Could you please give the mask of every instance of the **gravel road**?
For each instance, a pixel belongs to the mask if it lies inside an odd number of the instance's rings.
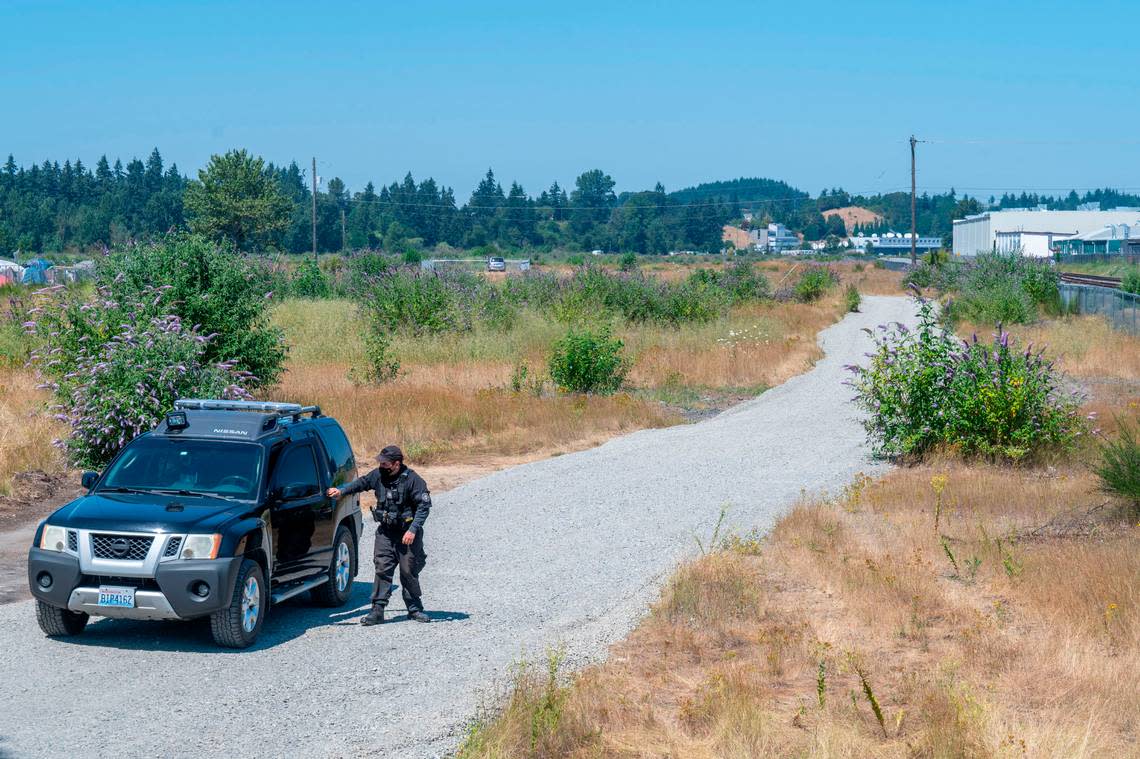
[[[272,610],[257,646],[241,653],[215,650],[206,624],[95,620],[74,640],[47,640],[36,627],[31,601],[0,606],[0,757],[71,756],[437,756],[453,750],[479,703],[504,684],[511,664],[561,642],[575,664],[598,656],[632,627],[677,561],[695,550],[694,536],[708,537],[723,506],[736,529],[768,528],[803,492],[835,491],[860,471],[875,474],[883,467],[869,460],[841,367],[861,361],[870,341],[860,328],[896,320],[913,321],[912,304],[902,297],[866,297],[861,310],[820,334],[826,355],[813,370],[705,422],[623,436],[597,448],[497,472],[438,496],[425,533],[429,561],[422,577],[431,626],[405,620],[398,592],[394,598],[395,621],[372,629],[356,624],[367,605],[371,561],[365,562],[348,607],[330,612],[294,600]],[[370,538],[361,546],[362,558],[371,556]]]

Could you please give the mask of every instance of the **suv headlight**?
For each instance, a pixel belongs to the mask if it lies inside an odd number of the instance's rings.
[[[67,529],[63,527],[50,525],[45,525],[42,533],[40,547],[42,549],[62,552],[66,550],[67,544]]]
[[[181,553],[181,559],[216,559],[222,538],[220,534],[210,535],[187,535]]]

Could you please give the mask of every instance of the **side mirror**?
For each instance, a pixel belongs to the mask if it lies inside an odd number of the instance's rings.
[[[294,483],[282,487],[280,491],[280,500],[283,502],[297,500],[315,495],[319,492],[319,486],[312,484]]]
[[[99,473],[92,471],[86,471],[82,473],[81,482],[82,487],[89,490],[96,484],[99,478]]]

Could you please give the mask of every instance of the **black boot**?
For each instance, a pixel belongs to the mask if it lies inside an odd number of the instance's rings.
[[[380,624],[384,622],[384,607],[379,605],[373,605],[371,611],[361,620],[361,624],[365,626],[370,626]]]
[[[421,623],[430,623],[431,621],[430,617],[422,611],[413,611],[408,613],[409,619]]]

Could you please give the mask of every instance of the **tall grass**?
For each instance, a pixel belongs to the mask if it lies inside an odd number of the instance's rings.
[[[52,443],[64,433],[64,428],[45,411],[50,398],[48,392],[36,388],[37,382],[29,371],[0,367],[0,496],[11,493],[12,477],[18,473],[33,470],[52,472],[62,471],[66,467],[62,456]]]

